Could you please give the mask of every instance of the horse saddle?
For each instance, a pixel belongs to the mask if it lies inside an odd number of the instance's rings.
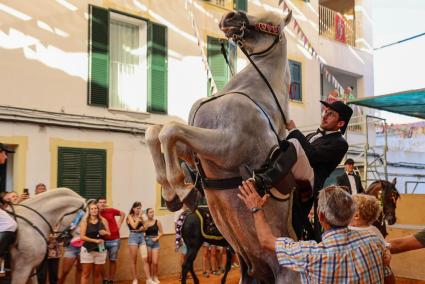
[[[196,211],[195,211],[200,221],[201,225],[201,232],[204,238],[208,240],[223,240],[224,238],[216,226],[208,208],[206,207],[198,207]]]

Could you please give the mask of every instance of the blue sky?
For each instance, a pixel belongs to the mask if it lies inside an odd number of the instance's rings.
[[[374,63],[375,89],[375,95],[379,95],[412,89],[416,89],[425,88],[425,36],[413,40],[393,46],[381,49],[375,51]],[[401,40],[425,32],[425,0],[373,0],[374,40],[374,48],[379,47],[383,45]],[[387,118],[389,122],[403,123],[419,120],[404,116],[381,112]]]

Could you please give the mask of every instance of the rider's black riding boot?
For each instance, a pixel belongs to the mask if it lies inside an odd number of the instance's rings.
[[[253,177],[260,192],[263,192],[272,187],[276,187],[279,191],[282,184],[282,180],[289,174],[293,166],[297,160],[297,155],[296,150],[293,144],[283,139],[280,143],[280,148],[271,158],[268,165],[265,168],[258,171],[252,171],[245,167],[245,172],[249,171],[252,177]],[[245,178],[246,174],[242,176]]]

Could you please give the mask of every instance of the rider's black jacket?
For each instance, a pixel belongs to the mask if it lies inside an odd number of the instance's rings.
[[[295,138],[299,141],[306,154],[309,161],[314,171],[314,189],[316,193],[323,187],[326,179],[335,169],[342,160],[348,149],[348,144],[340,132],[334,132],[318,138],[311,143],[308,141],[317,133],[311,133],[306,136],[304,136],[299,130],[295,129],[289,133],[287,139]]]

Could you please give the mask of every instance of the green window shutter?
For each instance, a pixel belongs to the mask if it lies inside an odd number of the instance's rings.
[[[58,177],[57,181],[58,183],[58,187],[65,187],[70,188],[82,196],[82,175],[81,171],[82,165],[82,154],[79,149],[69,148],[64,148],[60,147],[58,150]]]
[[[101,149],[86,149],[78,148],[60,147],[58,150],[58,187],[66,187],[73,190],[85,198],[97,198],[106,194],[106,151]]]
[[[290,93],[289,95],[292,100],[302,101],[302,88],[301,90],[302,84],[302,76],[301,63],[296,61],[288,60],[288,61],[290,68],[291,80]]]
[[[167,84],[168,80],[168,67],[167,62],[168,58],[167,43],[167,27],[165,26],[150,22],[148,29],[149,52],[148,65],[148,111],[152,112],[167,113],[167,96],[168,88]]]
[[[228,81],[229,75],[228,68],[222,53],[221,52],[221,48],[220,39],[212,37],[207,37],[207,52],[208,64],[210,68],[214,81],[219,91],[221,91],[224,87]],[[208,96],[211,96],[211,83],[212,82],[208,81]],[[227,46],[227,41],[224,45]]]
[[[108,10],[94,6],[89,5],[89,67],[88,90],[88,104],[91,105],[101,106],[108,107],[109,64],[109,15]]]
[[[247,0],[234,0],[234,10],[243,11],[243,12],[247,12],[248,6]]]

